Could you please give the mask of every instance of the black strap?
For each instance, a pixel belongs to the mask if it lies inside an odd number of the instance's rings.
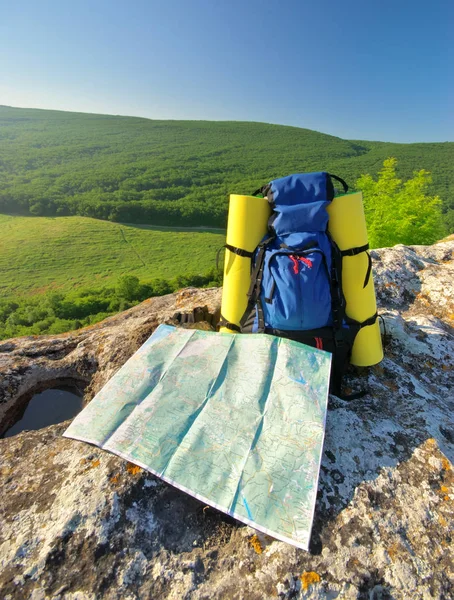
[[[341,251],[342,257],[347,256],[355,256],[363,252],[367,252],[368,260],[368,266],[363,286],[363,290],[369,282],[370,277],[372,269],[372,260],[370,255],[367,251],[369,248],[369,244],[364,245],[359,247],[350,248],[346,250]]]
[[[251,312],[255,306],[257,306],[258,318],[258,333],[264,333],[264,324],[263,309],[260,300],[260,294],[262,283],[265,255],[267,244],[275,237],[269,237],[264,240],[261,243],[258,247],[254,266],[251,272],[251,281],[249,289],[247,293],[248,301],[246,309],[240,322],[240,327],[243,328],[249,317]]]
[[[235,324],[228,321],[221,315],[220,317],[219,324],[220,327],[225,327],[233,331],[240,332],[241,332],[241,330],[239,326]]]
[[[329,176],[334,179],[340,182],[342,185],[344,189],[344,192],[347,193],[349,188],[347,183],[341,178],[333,174],[329,173],[328,174]]]
[[[346,250],[341,251],[341,253],[342,257],[347,256],[355,256],[359,254],[368,250],[369,248],[369,244],[365,244],[365,245],[358,247],[350,248]]]
[[[363,286],[363,290],[366,287],[369,281],[372,270],[372,261],[371,257],[369,253],[367,253],[368,259],[368,267],[365,278]]]
[[[262,188],[260,188],[254,192],[253,191],[252,196],[256,196],[263,195],[263,190],[265,186],[262,186]]]
[[[378,317],[378,313],[376,312],[374,315],[367,319],[359,323],[360,329],[367,326],[373,325],[376,321]]]
[[[254,252],[252,252],[245,250],[241,248],[235,247],[229,244],[225,244],[225,245],[218,249],[216,256],[216,268],[218,272],[219,270],[219,260],[220,252],[225,248],[229,250],[231,252],[241,257],[250,258],[252,258]]]
[[[264,333],[265,331],[265,324],[264,317],[263,308],[260,296],[259,295],[256,302],[257,312],[258,325],[257,328],[257,333]]]
[[[328,233],[332,249],[331,272],[330,283],[332,307],[333,321],[334,339],[337,347],[343,345],[344,341],[343,321],[345,317],[346,303],[342,287],[342,256],[339,248],[332,238]]]
[[[225,248],[229,250],[231,252],[239,256],[244,257],[251,258],[255,252],[251,252],[241,248],[235,247],[231,245],[227,244],[225,244]]]
[[[385,351],[389,344],[391,337],[387,332],[386,323],[385,319],[383,315],[378,315],[378,317],[381,321],[383,326],[383,350]]]
[[[264,329],[264,324],[263,309],[260,300],[260,296],[263,274],[264,264],[264,260],[266,248],[265,244],[260,244],[258,251],[255,266],[251,273],[251,283],[247,294],[248,298],[248,304],[245,312],[240,322],[241,327],[243,327],[254,307],[257,306],[258,312],[258,333],[263,333]]]

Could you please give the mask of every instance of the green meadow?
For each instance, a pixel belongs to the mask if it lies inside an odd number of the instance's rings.
[[[40,294],[52,291],[67,293],[79,288],[89,287],[94,288],[115,284],[121,275],[135,275],[141,280],[161,278],[168,280],[183,275],[197,275],[206,273],[215,266],[216,252],[225,242],[225,234],[221,231],[170,230],[160,227],[129,225],[114,223],[83,217],[31,217],[0,215],[0,293],[2,297]]]

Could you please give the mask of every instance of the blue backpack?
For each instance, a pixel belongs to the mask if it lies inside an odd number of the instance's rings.
[[[251,268],[251,282],[248,294],[248,305],[240,324],[240,331],[247,333],[267,333],[292,339],[332,353],[331,392],[340,395],[342,375],[347,365],[354,339],[359,330],[370,322],[358,323],[345,315],[345,300],[342,290],[342,254],[364,251],[363,247],[342,253],[329,235],[327,206],[333,200],[335,193],[332,179],[339,181],[347,193],[348,186],[341,178],[324,172],[302,174],[295,174],[275,180],[254,193],[267,197],[273,211],[268,223],[268,233],[252,255]],[[368,285],[371,264],[364,284]]]

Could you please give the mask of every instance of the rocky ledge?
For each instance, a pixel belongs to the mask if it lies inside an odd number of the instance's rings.
[[[397,247],[372,251],[379,309],[386,326],[386,346],[384,362],[369,369],[351,368],[346,381],[352,390],[369,389],[367,397],[349,402],[331,397],[314,528],[309,554],[268,538],[206,506],[133,465],[90,446],[61,437],[67,423],[0,440],[0,597],[11,600],[184,599],[344,598],[385,599],[454,598],[454,437],[453,408],[454,240],[427,247]],[[161,322],[171,322],[176,312],[190,315],[185,326],[213,326],[219,313],[220,290],[187,290],[170,296],[152,299],[95,326],[63,335],[16,339],[0,342],[0,423],[4,432],[20,416],[33,393],[62,382],[84,387],[86,403],[104,384]]]

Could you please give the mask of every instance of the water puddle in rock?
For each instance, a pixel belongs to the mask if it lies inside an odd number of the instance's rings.
[[[10,428],[4,435],[5,438],[15,435],[25,430],[37,430],[50,425],[62,422],[75,416],[81,411],[82,407],[83,395],[78,389],[71,387],[65,387],[63,386],[57,389],[48,389],[34,396],[30,401],[24,413],[23,417]]]

